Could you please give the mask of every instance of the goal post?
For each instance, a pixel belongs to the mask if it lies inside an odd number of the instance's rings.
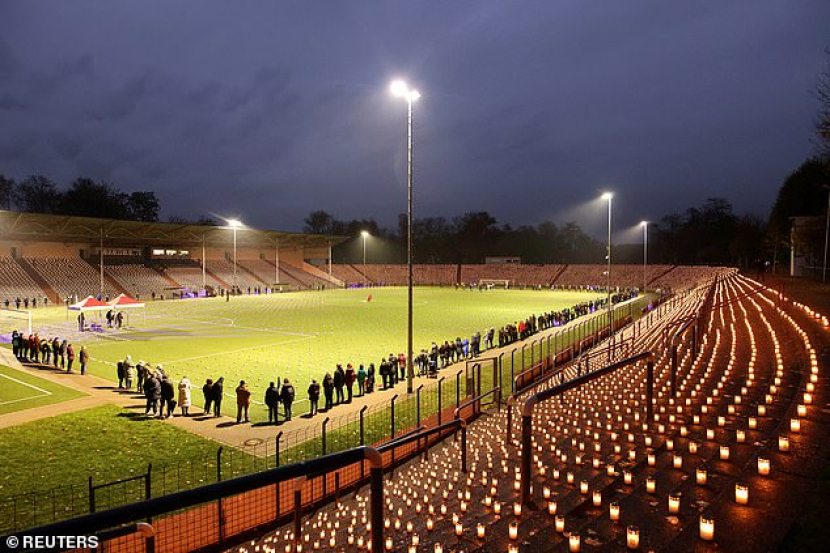
[[[31,311],[0,308],[0,333],[5,334],[10,334],[15,330],[21,331],[25,328],[27,335],[32,333],[32,320]]]
[[[479,279],[479,285],[487,287],[488,289],[492,288],[497,287],[508,289],[510,285],[510,279],[485,279],[481,278],[483,279]]]

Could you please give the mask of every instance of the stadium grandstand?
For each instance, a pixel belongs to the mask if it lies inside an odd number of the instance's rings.
[[[172,290],[212,291],[219,292],[230,290],[236,284],[240,290],[298,290],[341,286],[342,282],[328,273],[327,266],[331,248],[344,241],[344,237],[304,234],[242,228],[237,234],[236,252],[233,248],[233,234],[227,227],[176,223],[154,223],[30,213],[0,212],[0,302],[45,298],[54,303],[89,296],[114,297],[121,293],[146,299],[162,296]],[[307,261],[320,263],[326,270],[317,269]],[[234,272],[234,252],[237,263]]]

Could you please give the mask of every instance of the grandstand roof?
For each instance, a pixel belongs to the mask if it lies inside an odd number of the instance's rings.
[[[108,246],[136,246],[143,245],[154,246],[193,245],[226,246],[232,239],[231,227],[193,224],[149,222],[5,211],[0,211],[0,237],[14,239],[72,242],[76,241],[97,242],[103,237]],[[341,236],[295,233],[240,227],[237,236],[238,247],[273,248],[278,239],[280,247],[327,247],[330,243],[333,247],[349,238]]]

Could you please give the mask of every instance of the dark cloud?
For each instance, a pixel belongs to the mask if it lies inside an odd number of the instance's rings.
[[[177,3],[157,1],[2,3],[0,17],[5,23],[0,52],[0,172],[18,177],[40,172],[66,183],[79,174],[108,180],[127,190],[154,189],[168,214],[189,215],[224,211],[256,226],[298,230],[307,212],[323,208],[343,217],[375,217],[391,227],[405,207],[405,105],[388,96],[388,80],[402,75],[422,89],[424,99],[415,106],[416,210],[420,216],[455,215],[468,210],[489,210],[504,222],[520,223],[576,216],[585,228],[602,228],[602,217],[583,207],[603,189],[615,189],[619,225],[696,205],[711,196],[726,196],[738,209],[765,215],[783,178],[811,152],[810,135],[815,106],[810,91],[824,62],[830,6],[821,0],[784,3],[772,0],[705,1],[692,3],[464,0],[453,2],[390,2],[381,0],[327,3],[288,2],[234,5],[219,2]]]

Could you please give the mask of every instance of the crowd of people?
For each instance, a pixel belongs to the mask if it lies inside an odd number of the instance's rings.
[[[27,335],[13,329],[11,339],[13,355],[22,362],[51,365],[55,368],[71,372],[76,357],[76,353],[73,344],[57,336],[50,340],[39,336],[37,332]],[[85,374],[89,358],[87,348],[83,345],[78,353],[81,374]]]
[[[20,298],[19,296],[13,299],[7,297],[3,302],[5,309],[10,309],[13,304],[15,309],[20,310],[21,306],[25,309],[29,309],[30,305],[34,309],[36,309],[39,301],[37,297],[27,298],[29,297]],[[45,307],[48,305],[48,297],[44,296],[40,298],[41,305]]]

